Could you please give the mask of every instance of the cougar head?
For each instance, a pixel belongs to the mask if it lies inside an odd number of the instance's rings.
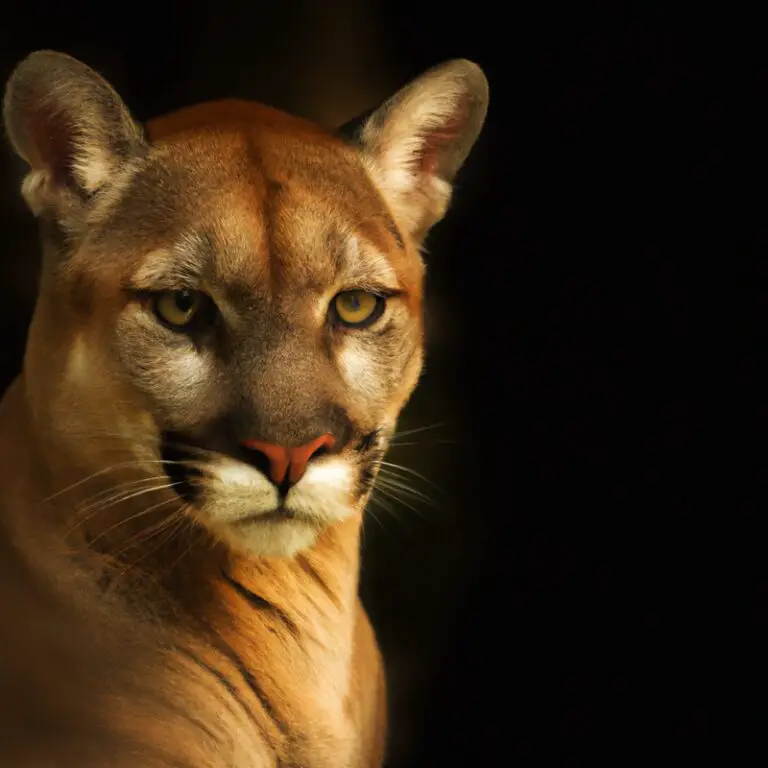
[[[251,102],[225,101],[198,105],[140,126],[110,85],[91,69],[67,55],[41,50],[20,63],[8,82],[4,106],[5,125],[13,147],[29,167],[21,192],[41,224],[44,258],[41,285],[25,358],[25,381],[37,436],[52,464],[65,468],[71,482],[120,461],[138,468],[147,477],[167,474],[166,494],[230,547],[257,555],[289,555],[311,545],[323,529],[362,510],[398,416],[419,378],[423,353],[421,244],[427,232],[446,212],[454,177],[478,135],[486,114],[488,82],[477,65],[459,59],[432,69],[398,92],[346,136]]]

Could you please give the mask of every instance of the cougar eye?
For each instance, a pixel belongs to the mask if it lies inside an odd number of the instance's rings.
[[[385,303],[384,298],[375,294],[361,290],[353,290],[340,293],[335,297],[332,303],[333,312],[340,323],[346,326],[356,328],[364,327],[373,323],[382,314]]]
[[[204,295],[200,292],[185,290],[167,291],[158,294],[153,300],[153,309],[155,313],[163,323],[174,328],[183,328],[190,325],[202,309],[204,302]]]

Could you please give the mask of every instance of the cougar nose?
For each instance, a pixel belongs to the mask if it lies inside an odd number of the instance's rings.
[[[257,461],[253,463],[266,463],[265,472],[275,485],[281,487],[285,490],[298,482],[304,474],[310,460],[323,454],[332,449],[335,443],[334,437],[329,434],[325,434],[301,446],[289,449],[279,445],[257,440],[246,439],[241,445],[256,456],[252,458],[263,457],[261,462]]]

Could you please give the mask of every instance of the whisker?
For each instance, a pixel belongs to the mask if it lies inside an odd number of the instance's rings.
[[[85,498],[78,506],[75,511],[81,510],[85,510],[89,504],[97,502],[98,499],[103,499],[112,497],[116,498],[121,493],[126,490],[161,481],[168,482],[168,475],[153,475],[124,483],[108,488]]]
[[[79,510],[82,514],[95,508],[100,512],[115,505],[148,493],[169,489],[182,484],[179,482],[165,482],[165,483],[147,488],[141,488],[140,490],[125,494],[119,494],[115,497],[113,497],[104,503],[99,502],[95,502]]]
[[[365,510],[377,524],[386,535],[390,535],[390,533],[376,514],[369,507]],[[387,511],[393,516],[391,510],[387,510],[383,505],[380,499],[378,499],[373,496],[369,500],[381,507]]]
[[[151,506],[124,519],[119,521],[100,533],[89,541],[89,546],[96,542],[99,539],[107,535],[113,530],[121,526],[134,521],[166,505],[179,500],[172,498],[158,503]]]
[[[185,517],[185,522],[188,523],[188,532],[192,534],[198,534],[189,536],[190,541],[187,547],[178,558],[175,559],[166,569],[166,573],[169,574],[181,563],[181,561],[191,553],[194,547],[206,534],[205,530],[196,528],[194,520]],[[178,514],[183,515],[183,509],[182,509]]]
[[[43,504],[47,503],[63,494],[68,492],[95,478],[116,470],[122,468],[137,466],[142,466],[148,464],[162,464],[177,463],[160,459],[162,460],[133,460],[119,463],[102,469],[58,491],[42,500]]]
[[[457,440],[444,440],[427,441],[393,442],[391,444],[391,449],[418,446],[423,448],[426,447],[433,447],[436,445],[458,445],[461,443]]]
[[[113,587],[131,570],[147,557],[156,553],[169,541],[173,538],[184,524],[185,520],[181,515],[182,507],[174,513],[174,515],[167,523],[165,527],[157,531],[152,535],[160,535],[167,530],[170,532],[152,549],[146,551],[119,573],[112,581],[111,586]]]
[[[382,467],[390,468],[388,470],[397,470],[401,471],[420,479],[442,493],[443,491],[439,486],[418,472],[402,465],[385,461],[381,462]]]
[[[438,423],[402,431],[400,432],[396,432],[391,439],[391,443],[395,443],[399,438],[423,432],[445,426],[445,422],[438,422]]]
[[[395,479],[388,478],[385,476],[380,475],[377,481],[394,493],[402,493],[407,496],[409,496],[415,501],[423,502],[435,508],[439,508],[439,506],[432,498],[421,492]]]
[[[375,492],[371,500],[375,502],[386,514],[388,518],[394,521],[404,528],[408,528],[408,525],[411,518],[408,518],[402,514],[395,508],[394,509],[389,500],[385,500],[381,495]]]
[[[165,530],[172,524],[180,519],[184,519],[183,514],[184,510],[188,508],[188,505],[181,503],[180,506],[170,512],[165,518],[150,526],[138,532],[126,540],[121,548],[112,553],[113,558],[118,559],[128,551],[148,541]]]
[[[402,504],[410,509],[424,520],[427,520],[426,516],[419,510],[404,499],[393,492],[393,490],[379,485],[379,491],[393,500]]]
[[[66,535],[68,537],[92,521],[98,515],[107,509],[137,496],[155,491],[161,491],[173,487],[172,485],[165,485],[163,486],[144,489],[139,493],[135,493],[119,498],[113,499],[108,503],[102,506],[96,506],[87,514],[73,521]],[[179,497],[174,497],[166,501],[179,501]]]

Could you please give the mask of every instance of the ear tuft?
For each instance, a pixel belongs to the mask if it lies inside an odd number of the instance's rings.
[[[356,133],[357,140],[363,147],[369,169],[396,217],[418,243],[432,226],[443,217],[450,201],[453,180],[466,159],[480,132],[487,112],[489,91],[487,79],[479,67],[468,60],[453,60],[431,69],[403,88],[365,120]]]
[[[68,55],[51,51],[39,51],[31,54],[16,67],[7,84],[4,101],[4,118],[7,134],[17,154],[29,164],[30,171],[23,185],[23,194],[36,215],[52,208],[54,213],[63,214],[108,186],[126,163],[144,154],[147,148],[141,129],[132,118],[120,98],[108,83],[89,67]]]

